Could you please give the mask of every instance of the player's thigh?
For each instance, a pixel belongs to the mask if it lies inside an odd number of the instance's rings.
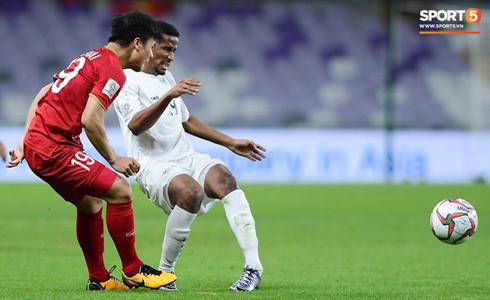
[[[205,185],[206,178],[209,172],[214,166],[219,165],[225,165],[220,159],[214,158],[206,154],[195,153],[191,156],[192,158],[192,165],[191,163],[192,176],[199,184],[205,191],[203,199],[201,203],[201,208],[197,214],[201,215],[209,211],[213,205],[221,200],[216,193],[212,193],[206,190]]]
[[[237,183],[235,178],[232,174],[227,167],[221,164],[216,164],[210,168],[206,175],[204,184],[204,188],[207,195],[211,198],[217,198],[221,199],[231,192],[238,188]]]
[[[172,206],[178,205],[181,208],[192,213],[197,213],[200,207],[202,200],[204,196],[204,191],[197,181],[193,179],[190,175],[186,174],[180,174],[171,179],[170,184],[169,182],[167,193],[168,193],[168,197]]]
[[[163,161],[159,161],[140,171],[141,173],[137,179],[140,188],[153,203],[164,210],[166,214],[170,214],[174,206],[171,202],[168,192],[169,185],[173,178],[182,174],[189,174],[188,170],[175,163]]]

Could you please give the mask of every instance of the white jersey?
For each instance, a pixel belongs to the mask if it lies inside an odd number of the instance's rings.
[[[156,161],[171,161],[180,159],[194,152],[193,146],[187,138],[182,123],[189,119],[189,112],[181,97],[174,98],[155,124],[151,128],[137,136],[129,130],[128,125],[136,113],[156,102],[159,98],[167,93],[176,83],[172,74],[168,71],[163,75],[155,75],[142,72],[136,72],[130,69],[124,69],[127,78],[126,82],[119,95],[114,102],[114,105],[125,140],[128,147],[128,156],[135,158],[141,165],[143,170]]]

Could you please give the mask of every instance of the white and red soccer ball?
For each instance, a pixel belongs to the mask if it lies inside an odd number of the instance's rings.
[[[460,198],[447,198],[438,203],[433,210],[430,219],[430,224],[432,231],[437,238],[443,242],[454,245],[463,243],[469,240],[473,236],[477,229],[478,225],[478,218],[475,208],[467,201]]]

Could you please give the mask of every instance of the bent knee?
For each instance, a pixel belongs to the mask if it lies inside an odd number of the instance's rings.
[[[237,189],[238,189],[238,187],[236,179],[230,172],[222,172],[218,180],[218,183],[215,189],[216,198],[222,199],[223,198],[230,193]]]
[[[123,189],[120,194],[117,200],[124,202],[127,202],[132,201],[132,191],[130,187]]]
[[[175,202],[177,206],[191,213],[196,213],[200,210],[201,203],[204,197],[204,192],[201,187],[195,186],[187,187],[183,189],[178,193],[177,198]]]
[[[130,183],[126,180],[122,178],[118,177],[114,183],[105,199],[108,202],[127,202],[132,200],[132,191]]]
[[[97,213],[101,210],[103,206],[103,202],[102,199],[90,196],[84,196],[80,201],[75,204],[77,208],[77,212],[86,215],[93,215]]]

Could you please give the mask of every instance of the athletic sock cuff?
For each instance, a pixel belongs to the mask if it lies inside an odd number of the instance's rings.
[[[174,210],[183,217],[187,219],[193,219],[198,215],[189,212],[181,208],[177,205],[175,205],[173,209]]]
[[[77,212],[77,216],[84,219],[89,220],[93,218],[97,218],[102,215],[102,211],[103,209],[102,207],[99,211],[93,214],[85,214],[78,211]]]
[[[228,194],[225,197],[224,196],[222,200],[225,201],[228,199],[236,197],[244,196],[244,194],[243,190],[239,189],[237,189],[233,191]]]

